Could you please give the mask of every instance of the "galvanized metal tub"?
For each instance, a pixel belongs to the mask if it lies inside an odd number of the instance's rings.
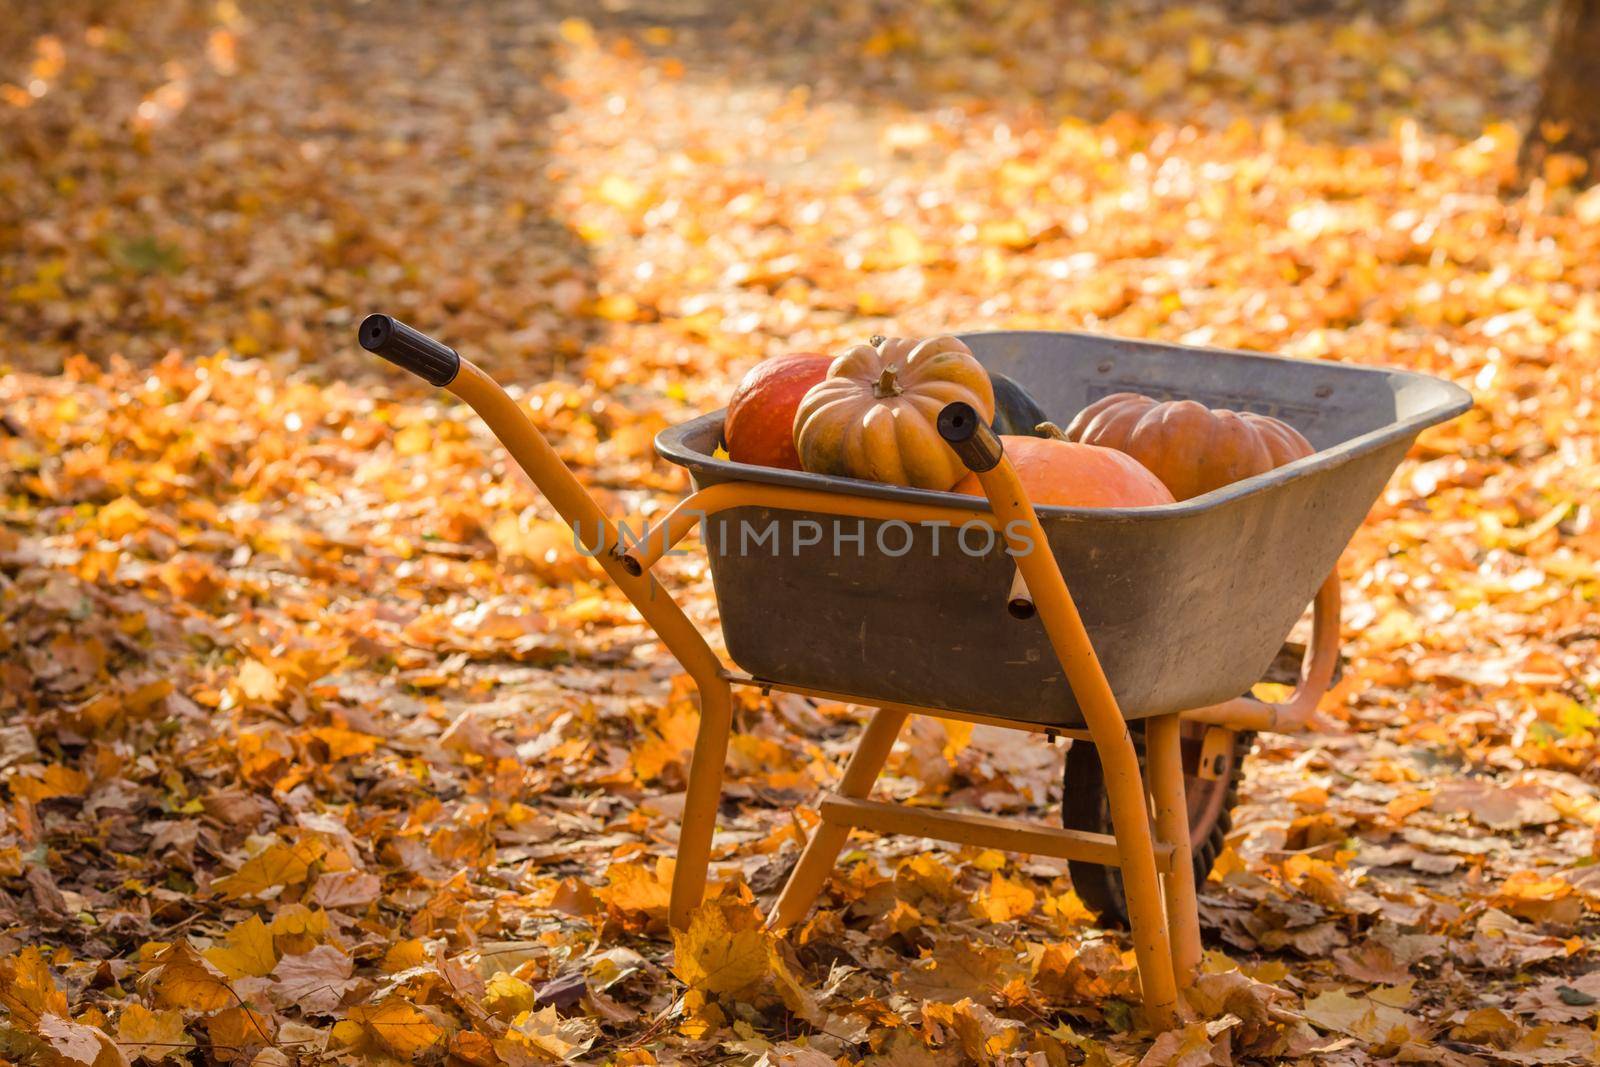
[[[1088,402],[1124,390],[1273,415],[1296,427],[1319,451],[1303,460],[1180,503],[1144,509],[1040,508],[1042,523],[1125,715],[1132,719],[1215,703],[1238,695],[1258,680],[1419,432],[1468,410],[1471,396],[1456,385],[1418,373],[1062,332],[997,332],[960,335],[985,367],[1016,378],[1062,426]],[[1015,565],[999,544],[980,556],[963,550],[954,530],[915,525],[883,530],[884,523],[826,514],[739,508],[708,518],[703,530],[728,653],[740,668],[763,680],[857,696],[1072,728],[1083,720],[1039,620],[1013,618],[1005,608]],[[719,411],[663,431],[655,442],[660,455],[687,468],[696,487],[737,480],[920,503],[972,502],[971,498],[735,463],[714,457],[723,421]],[[965,543],[975,553],[985,539],[973,528]],[[777,543],[758,537],[776,522]]]

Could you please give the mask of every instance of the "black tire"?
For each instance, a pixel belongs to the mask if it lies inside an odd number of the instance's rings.
[[[1186,723],[1181,730],[1185,784],[1190,803],[1190,824],[1196,883],[1203,883],[1221,851],[1231,826],[1242,762],[1253,745],[1254,733],[1238,732],[1222,775],[1214,779],[1201,779],[1196,771],[1206,726]],[[1087,741],[1073,743],[1068,750],[1064,773],[1062,821],[1065,828],[1113,835],[1114,831],[1097,747]],[[1079,861],[1068,861],[1073,888],[1086,905],[1099,914],[1103,925],[1124,927],[1128,922],[1120,868]],[[1135,725],[1135,741],[1144,765],[1143,736]]]

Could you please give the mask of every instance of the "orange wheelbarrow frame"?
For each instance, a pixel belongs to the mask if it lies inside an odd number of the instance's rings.
[[[699,692],[700,716],[681,823],[669,914],[672,927],[684,929],[704,896],[732,715],[732,685],[742,685],[876,707],[836,788],[820,801],[821,818],[768,919],[775,928],[791,927],[808,914],[853,827],[1120,866],[1146,1018],[1157,1029],[1173,1025],[1182,1016],[1181,993],[1199,974],[1201,945],[1180,740],[1182,719],[1215,727],[1208,751],[1242,730],[1289,732],[1304,728],[1333,677],[1338,653],[1340,598],[1337,574],[1330,575],[1315,596],[1312,634],[1294,696],[1277,705],[1247,697],[1146,720],[1147,781],[1135,745],[1053,553],[1029,549],[1050,542],[994,432],[963,404],[950,405],[941,417],[941,431],[979,480],[991,510],[900,503],[797,488],[733,482],[714,485],[687,496],[638,546],[624,547],[613,524],[519,405],[489,376],[454,350],[385,315],[372,315],[359,327],[361,345],[462,399],[480,416],[692,678]],[[1067,730],[986,716],[874,701],[857,696],[771,683],[728,668],[653,576],[650,569],[706,515],[749,505],[792,511],[824,508],[850,517],[915,522],[928,519],[985,522],[1007,537],[1018,570],[1010,601],[1032,601],[1082,711],[1087,730]],[[931,811],[867,799],[909,715],[959,719],[1031,732],[1061,733],[1097,746],[1115,833],[1108,835],[981,815]]]

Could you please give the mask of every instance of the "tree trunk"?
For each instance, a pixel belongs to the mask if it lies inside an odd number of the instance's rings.
[[[1542,79],[1540,99],[1522,145],[1522,162],[1526,173],[1536,174],[1549,154],[1558,152],[1577,156],[1588,163],[1585,181],[1600,179],[1600,0],[1561,0],[1551,49]]]

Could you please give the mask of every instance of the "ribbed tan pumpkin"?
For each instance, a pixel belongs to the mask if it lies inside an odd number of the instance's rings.
[[[1160,478],[1178,501],[1188,499],[1311,454],[1315,450],[1299,432],[1274,417],[1210,408],[1193,400],[1159,401],[1135,392],[1111,394],[1083,409],[1066,428],[1067,440],[1113,448],[1132,456]]]
[[[834,361],[823,380],[809,390],[795,413],[794,431],[796,448],[805,471],[940,491],[949,490],[967,471],[936,430],[936,419],[945,405],[960,400],[972,405],[986,422],[994,417],[994,392],[987,374],[964,343],[949,335],[922,339],[874,339],[874,344],[855,346]]]

